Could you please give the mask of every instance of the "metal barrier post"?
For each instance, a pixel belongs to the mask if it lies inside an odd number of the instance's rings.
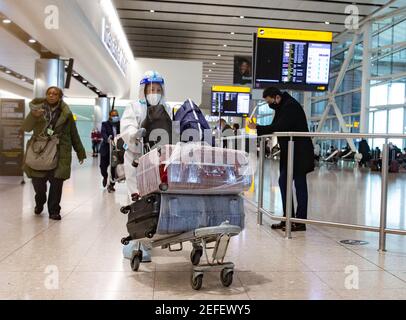
[[[263,206],[263,196],[264,174],[264,164],[265,142],[265,138],[259,137],[260,143],[259,157],[258,186],[258,205],[257,220],[257,224],[262,226],[263,222],[263,214],[261,210]]]
[[[286,219],[285,236],[287,239],[291,239],[291,221],[290,221],[292,209],[293,191],[293,176],[294,154],[294,142],[291,137],[289,142],[288,145],[288,151],[287,174],[287,179],[286,202]]]
[[[386,235],[385,228],[386,230],[387,207],[387,203],[388,181],[389,157],[389,152],[388,143],[386,139],[383,148],[382,154],[381,189],[381,201],[380,216],[379,247],[378,251],[382,252],[386,252]]]

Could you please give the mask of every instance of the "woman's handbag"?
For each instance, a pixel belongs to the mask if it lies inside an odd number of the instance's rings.
[[[52,170],[56,168],[58,164],[58,152],[59,136],[57,135],[48,136],[44,135],[38,136],[33,136],[29,143],[26,153],[25,164],[29,167],[34,170],[43,171],[48,171]]]

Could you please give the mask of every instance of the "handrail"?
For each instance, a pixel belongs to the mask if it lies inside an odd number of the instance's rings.
[[[351,138],[355,139],[359,138],[382,139],[406,139],[406,134],[388,134],[352,133],[335,133],[313,132],[277,132],[267,135],[255,136],[257,135],[249,135],[229,136],[225,136],[221,138],[225,140],[236,139],[254,139],[261,138],[284,137],[300,137],[329,138],[342,139]]]
[[[249,139],[260,139],[259,158],[259,176],[260,180],[258,186],[257,223],[262,226],[263,214],[267,215],[276,220],[285,221],[286,226],[285,231],[285,237],[291,240],[291,223],[298,222],[307,224],[311,224],[350,229],[379,232],[379,251],[386,251],[386,235],[391,234],[406,235],[406,230],[400,230],[388,229],[386,225],[387,217],[387,198],[389,161],[389,150],[388,139],[406,139],[406,134],[380,134],[358,133],[334,133],[312,132],[276,132],[272,134],[260,136],[252,135],[226,136],[220,138],[220,141],[226,140]],[[290,216],[290,208],[293,197],[293,188],[292,184],[294,159],[294,147],[295,141],[292,137],[304,137],[324,139],[344,139],[351,138],[356,139],[360,138],[385,139],[383,146],[382,157],[382,166],[380,219],[379,227],[366,226],[307,219],[298,219]],[[286,197],[287,217],[276,216],[269,211],[263,208],[263,191],[264,153],[264,140],[273,137],[290,137],[288,152],[287,175],[288,179],[287,184]]]

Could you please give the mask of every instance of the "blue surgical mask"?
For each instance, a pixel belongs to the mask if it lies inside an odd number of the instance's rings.
[[[114,123],[118,123],[120,121],[119,116],[115,116],[113,117],[112,118],[112,122]]]

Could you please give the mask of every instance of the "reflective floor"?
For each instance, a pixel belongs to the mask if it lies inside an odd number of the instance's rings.
[[[125,184],[118,185],[116,194],[108,194],[102,187],[97,165],[94,159],[90,159],[83,167],[74,166],[71,179],[65,183],[62,204],[62,222],[48,221],[46,210],[42,216],[34,216],[33,190],[29,179],[25,185],[20,185],[20,179],[0,177],[0,299],[286,299],[406,299],[406,236],[387,236],[387,253],[378,253],[378,234],[333,228],[309,226],[306,232],[293,233],[293,239],[287,240],[282,232],[270,230],[269,223],[273,223],[265,217],[264,226],[257,226],[255,208],[250,203],[246,203],[246,229],[238,236],[233,238],[228,257],[236,266],[233,283],[228,289],[221,286],[218,273],[213,272],[205,273],[202,290],[196,291],[190,287],[191,265],[189,260],[190,248],[189,244],[181,253],[153,248],[153,262],[141,265],[139,272],[132,272],[129,261],[123,258],[120,240],[126,233],[126,217],[118,211],[120,206],[127,203]],[[373,225],[379,225],[380,176],[361,171],[328,169],[323,167],[309,176],[310,201],[309,206],[309,217],[333,221]],[[405,228],[405,189],[406,175],[391,176],[388,206],[388,223],[391,228]],[[276,171],[273,164],[266,175],[265,204],[277,213],[281,213]],[[344,239],[356,239],[369,241],[367,245],[359,246],[343,245],[338,242]]]

